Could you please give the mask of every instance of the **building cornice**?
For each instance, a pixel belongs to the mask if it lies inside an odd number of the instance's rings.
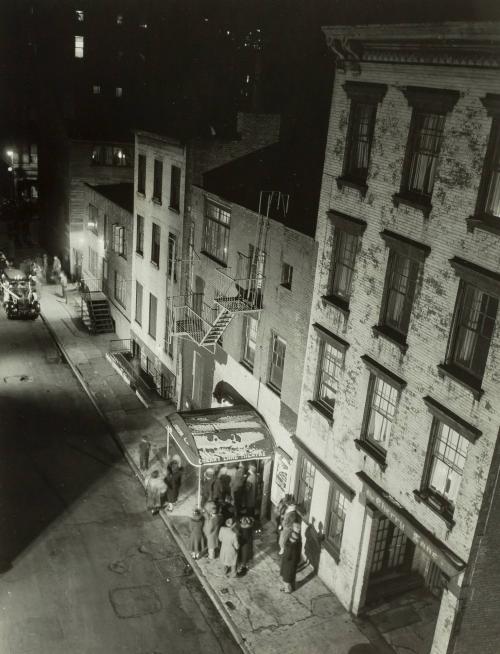
[[[440,65],[496,68],[500,68],[500,22],[457,23],[445,22],[436,24],[379,25],[351,26],[327,26],[323,28],[327,44],[336,56],[339,67],[359,68],[361,62]]]

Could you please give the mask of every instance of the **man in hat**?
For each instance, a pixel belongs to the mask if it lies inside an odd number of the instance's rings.
[[[246,474],[244,464],[240,462],[230,483],[231,497],[233,503],[235,515],[237,518],[240,514],[245,500],[245,494]]]
[[[219,535],[219,540],[221,544],[219,557],[221,562],[224,567],[225,574],[233,577],[237,576],[238,553],[239,547],[239,541],[237,531],[237,526],[233,518],[228,518],[225,523],[225,525],[220,528]]]
[[[139,444],[140,464],[140,470],[143,471],[147,470],[149,467],[149,461],[151,444],[146,436],[142,436]]]
[[[302,545],[301,536],[301,525],[298,521],[292,524],[292,529],[285,543],[280,565],[280,574],[284,583],[283,592],[290,593],[295,589],[295,583],[297,568],[301,558]]]
[[[215,551],[218,546],[219,531],[222,523],[222,517],[218,511],[217,504],[213,501],[208,501],[204,508],[206,516],[203,526],[203,531],[206,539],[208,552],[208,558],[212,560],[215,558]]]
[[[239,568],[239,573],[243,574],[247,571],[249,563],[253,557],[253,519],[248,516],[243,516],[240,521],[240,532],[239,537],[240,545]]]

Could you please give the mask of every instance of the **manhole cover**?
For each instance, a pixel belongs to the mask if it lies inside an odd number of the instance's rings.
[[[4,382],[8,384],[13,384],[26,383],[33,382],[33,377],[29,375],[25,374],[20,374],[22,375],[15,375],[4,377]]]
[[[179,556],[173,557],[154,561],[160,573],[165,580],[168,580],[172,578],[184,576],[192,573],[192,570],[183,557]]]
[[[162,607],[160,599],[154,589],[149,586],[137,586],[139,587],[118,588],[109,591],[110,601],[116,615],[120,618],[125,618],[138,617],[159,612]]]

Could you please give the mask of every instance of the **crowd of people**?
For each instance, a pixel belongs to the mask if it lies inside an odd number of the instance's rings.
[[[227,576],[238,577],[245,575],[251,565],[253,554],[254,531],[258,524],[259,475],[255,463],[245,464],[241,462],[237,464],[220,465],[218,469],[211,467],[205,469],[201,486],[201,504],[193,510],[190,520],[190,550],[192,558],[196,560],[206,555],[210,561],[217,559]],[[283,583],[281,591],[289,593],[294,590],[297,569],[302,556],[301,520],[293,496],[285,494],[275,511],[276,529],[280,560],[280,573]],[[171,511],[178,498],[182,477],[182,468],[179,455],[174,455],[170,460],[164,473],[155,468],[146,478],[147,507],[155,515],[163,506]],[[144,471],[149,469],[151,445],[147,437],[142,437],[139,447],[140,468]]]

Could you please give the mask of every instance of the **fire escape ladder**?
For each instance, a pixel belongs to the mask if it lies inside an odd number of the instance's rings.
[[[235,314],[224,308],[221,309],[209,330],[205,335],[200,342],[200,345],[206,346],[214,346],[220,338],[233,318]]]

